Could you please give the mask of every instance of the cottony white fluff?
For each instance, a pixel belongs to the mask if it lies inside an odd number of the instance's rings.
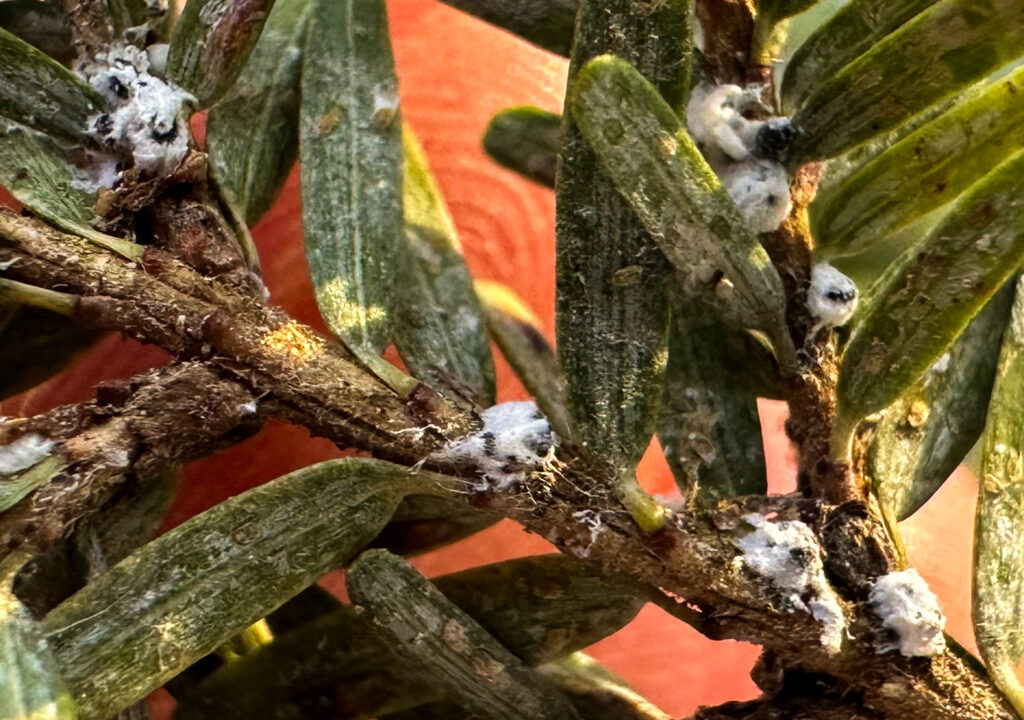
[[[49,455],[55,446],[53,441],[34,433],[22,436],[10,444],[0,447],[0,476],[11,475],[28,469],[39,463]]]
[[[769,232],[777,229],[788,216],[792,208],[788,177],[785,168],[779,163],[756,159],[728,165],[718,172],[723,185],[753,230],[758,233]]]
[[[745,115],[749,110],[763,114],[767,109],[762,103],[758,89],[744,89],[736,85],[714,85],[703,83],[694,90],[687,106],[687,123],[689,131],[709,164],[715,171],[753,229],[759,233],[776,230],[792,209],[788,177],[782,164],[776,161],[783,157],[793,136],[793,128],[788,118],[775,116],[764,119],[748,119]]]
[[[131,155],[136,168],[149,175],[165,175],[175,168],[188,151],[188,134],[187,119],[195,100],[190,94],[149,73],[150,60],[146,52],[131,45],[120,45],[100,54],[81,68],[80,72],[90,84],[107,102],[110,111],[91,118],[92,131],[108,148]]]
[[[877,650],[882,653],[897,649],[905,656],[932,656],[945,651],[945,641],[943,633],[946,621],[935,596],[915,569],[891,573],[877,580],[871,590],[869,601],[875,613],[882,621],[883,627],[895,633],[897,640],[880,646]]]
[[[743,554],[738,559],[742,565],[754,573],[769,580],[781,593],[789,612],[798,609],[809,613],[822,624],[821,638],[822,644],[830,654],[840,650],[846,627],[846,621],[837,599],[825,578],[820,547],[812,531],[805,523],[797,521],[770,522],[761,514],[748,514],[743,519],[756,530],[735,541]]]
[[[479,468],[485,484],[480,490],[494,489],[502,490],[525,478],[526,473],[541,466],[557,443],[557,439],[549,424],[533,402],[509,402],[496,405],[482,412],[483,427],[479,431],[449,443],[435,458],[442,460],[469,461]]]
[[[822,328],[842,326],[852,317],[857,307],[858,289],[853,280],[827,263],[817,263],[812,270],[811,281],[807,296],[807,305],[809,313],[817,322],[811,334]]]
[[[741,161],[751,157],[762,122],[748,120],[743,115],[744,111],[761,103],[757,92],[743,89],[736,85],[714,85],[703,83],[693,90],[687,106],[687,123],[690,134],[714,167],[717,163],[712,158],[722,154],[732,161]]]

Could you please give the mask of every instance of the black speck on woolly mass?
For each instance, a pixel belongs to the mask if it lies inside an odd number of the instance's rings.
[[[758,131],[752,153],[757,157],[778,162],[783,161],[796,135],[795,129],[788,118],[773,118],[764,123]]]

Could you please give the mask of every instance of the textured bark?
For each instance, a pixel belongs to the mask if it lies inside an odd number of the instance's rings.
[[[785,396],[791,412],[785,430],[797,450],[798,486],[802,492],[837,504],[851,500],[865,501],[868,489],[852,478],[848,466],[834,461],[832,455],[831,436],[836,407],[836,388],[839,358],[837,341],[832,330],[825,328],[812,337],[809,332],[815,324],[807,309],[807,294],[814,262],[812,254],[814,244],[807,218],[807,209],[816,194],[822,171],[821,164],[808,164],[796,171],[791,182],[793,209],[790,216],[776,231],[761,234],[758,239],[766,249],[782,280],[787,300],[786,319],[794,344],[798,349],[798,371],[786,380]]]
[[[348,439],[340,441],[343,446],[374,447],[381,458],[412,465],[443,446],[446,440],[466,433],[473,421],[422,384],[404,399],[360,366],[345,350],[267,304],[253,287],[233,285],[231,279],[207,279],[161,248],[149,248],[141,261],[143,268],[122,261],[86,241],[4,211],[0,213],[0,262],[17,258],[7,273],[41,286],[54,285],[82,296],[78,308],[79,317],[94,327],[116,329],[143,342],[154,343],[183,358],[217,358],[217,362],[256,395],[266,397],[276,413],[319,432],[336,436],[338,427],[347,427]]]
[[[712,708],[702,708],[693,716],[691,720],[809,720],[878,720],[878,714],[863,711],[856,703],[837,697],[798,698],[774,698],[745,702],[735,702]]]
[[[152,371],[134,379],[104,383],[98,387],[96,401],[63,407],[33,418],[6,421],[0,427],[0,446],[26,434],[36,434],[59,443],[65,463],[51,481],[2,514],[0,525],[0,552],[7,553],[25,543],[48,547],[69,533],[78,520],[99,510],[122,486],[136,477],[153,477],[182,462],[203,457],[243,439],[261,426],[252,391],[202,363],[186,363]]]
[[[109,45],[113,37],[113,29],[109,23],[105,4],[99,0],[60,0],[59,4],[66,15],[69,23],[72,42],[80,57],[92,57],[96,51]]]
[[[748,61],[754,30],[753,6],[751,0],[698,0],[696,7],[697,18],[704,29],[714,29],[714,32],[705,32],[705,46],[704,53],[711,76],[719,83],[745,84],[748,77]]]

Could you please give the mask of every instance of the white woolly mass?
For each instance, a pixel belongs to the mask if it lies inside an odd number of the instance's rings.
[[[477,490],[504,489],[525,478],[526,473],[540,467],[549,457],[550,453],[557,443],[558,439],[534,402],[506,402],[491,407],[481,413],[483,426],[479,431],[453,441],[434,457],[441,460],[468,461],[480,469],[484,484]]]
[[[35,433],[22,436],[10,444],[0,447],[0,476],[11,475],[28,469],[39,463],[49,455],[55,446],[53,441]]]
[[[107,102],[110,112],[100,114],[90,119],[92,131],[105,146],[132,156],[136,168],[149,175],[165,175],[177,166],[188,151],[188,135],[187,119],[195,100],[189,93],[149,73],[150,59],[146,52],[131,45],[118,45],[100,54],[81,68],[80,72],[90,84]]]
[[[793,134],[788,118],[775,116],[764,119],[748,119],[744,114],[749,111],[765,112],[767,108],[761,102],[759,88],[744,89],[736,85],[714,85],[703,83],[692,92],[687,107],[687,123],[688,129],[708,163],[720,178],[727,191],[755,232],[761,233],[776,230],[792,209],[788,176],[783,165],[775,161]]]
[[[817,263],[812,270],[810,286],[807,295],[807,307],[810,314],[816,321],[812,334],[821,328],[842,326],[852,317],[857,307],[858,289],[853,280],[832,266],[826,263]]]
[[[882,626],[896,634],[897,641],[880,645],[878,651],[882,653],[898,649],[903,656],[931,656],[943,652],[945,648],[944,628],[946,620],[940,609],[937,598],[915,569],[890,573],[878,579],[873,586],[869,597],[869,601],[875,613],[882,621]]]
[[[703,83],[692,91],[687,107],[687,123],[690,134],[704,153],[709,156],[709,161],[713,166],[717,164],[712,158],[720,153],[733,161],[742,161],[750,157],[762,122],[748,120],[743,115],[743,111],[760,104],[757,91],[743,89],[736,85],[714,85]]]
[[[734,542],[744,554],[738,559],[742,565],[754,573],[769,580],[781,592],[788,611],[799,609],[809,613],[822,624],[821,643],[830,654],[839,652],[846,629],[846,621],[837,599],[825,578],[820,547],[812,531],[805,523],[798,521],[771,522],[759,514],[747,514],[743,519],[756,529]]]
[[[756,159],[728,165],[718,174],[726,190],[754,231],[760,233],[774,231],[787,218],[792,208],[788,176],[784,167],[776,162]]]

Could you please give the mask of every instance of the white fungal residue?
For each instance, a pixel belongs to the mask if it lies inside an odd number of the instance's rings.
[[[947,351],[928,369],[923,377],[923,381],[926,388],[936,378],[941,376],[949,369],[951,361],[951,353]]]
[[[687,105],[687,122],[689,131],[709,164],[722,180],[726,189],[754,231],[760,233],[774,231],[790,213],[792,205],[788,174],[781,162],[794,135],[790,119],[780,116],[767,116],[768,108],[761,102],[761,88],[755,86],[745,89],[735,85],[714,85],[703,83],[694,90]]]
[[[255,401],[251,401],[242,404],[239,408],[240,413],[243,415],[254,415],[257,411],[257,404]]]
[[[590,533],[590,543],[578,553],[581,558],[589,558],[590,550],[605,531],[604,522],[599,512],[589,509],[573,512],[572,517],[588,528]]]
[[[814,318],[816,323],[809,334],[813,335],[819,330],[826,327],[836,327],[844,325],[853,315],[857,307],[858,289],[853,280],[832,266],[826,263],[818,263],[812,268],[811,281],[807,296],[807,306],[809,314]]]
[[[665,493],[656,493],[652,495],[658,504],[675,513],[682,512],[685,508],[685,500],[678,488],[674,487]],[[662,448],[668,454],[668,448]]]
[[[476,490],[503,490],[524,479],[527,473],[540,467],[548,460],[558,439],[534,402],[505,402],[482,411],[483,426],[479,431],[451,442],[433,459],[471,462],[479,471],[483,482]]]
[[[834,594],[830,589],[827,593],[816,598],[808,601],[812,616],[822,624],[821,638],[822,644],[830,655],[839,652],[846,629],[846,621],[841,608]]]
[[[743,215],[752,229],[758,233],[769,232],[777,229],[790,214],[792,207],[788,176],[784,167],[776,162],[754,159],[728,165],[719,173],[724,187]]]
[[[396,88],[390,84],[376,84],[373,89],[373,110],[371,122],[372,127],[379,132],[390,126],[399,112],[399,96]]]
[[[896,640],[879,646],[878,651],[882,653],[898,649],[902,655],[910,657],[937,655],[945,650],[944,628],[946,620],[940,609],[937,598],[915,569],[909,569],[884,575],[874,583],[869,597],[869,601],[875,613],[882,621],[882,625],[896,636]]]
[[[27,470],[36,465],[50,455],[57,443],[34,433],[22,436],[8,445],[0,446],[0,476],[7,476]]]
[[[798,521],[771,522],[759,514],[748,514],[743,519],[756,529],[734,542],[743,553],[738,559],[742,566],[768,580],[781,592],[785,608],[790,611],[801,610],[810,613],[821,625],[821,643],[831,655],[840,650],[846,627],[845,617],[836,597],[825,578],[820,547],[812,531],[805,523]]]
[[[131,156],[135,167],[151,177],[169,174],[187,154],[189,136],[187,120],[195,101],[191,94],[149,73],[150,60],[146,52],[131,45],[117,45],[98,55],[78,70],[107,103],[109,111],[90,118],[92,133],[111,151]]]
[[[925,375],[924,380],[925,385],[928,385],[936,376],[940,376],[946,372],[949,368],[951,360],[951,352],[946,352],[929,368]]]
[[[948,370],[951,358],[951,354],[946,352],[933,364],[929,370],[929,372],[936,373],[942,373]]]
[[[109,449],[102,453],[108,467],[120,469],[127,468],[130,464],[130,457],[128,452],[123,449]]]
[[[271,294],[269,289],[259,274],[255,272],[251,272],[250,274],[261,293],[264,300],[269,301],[271,297]]]

